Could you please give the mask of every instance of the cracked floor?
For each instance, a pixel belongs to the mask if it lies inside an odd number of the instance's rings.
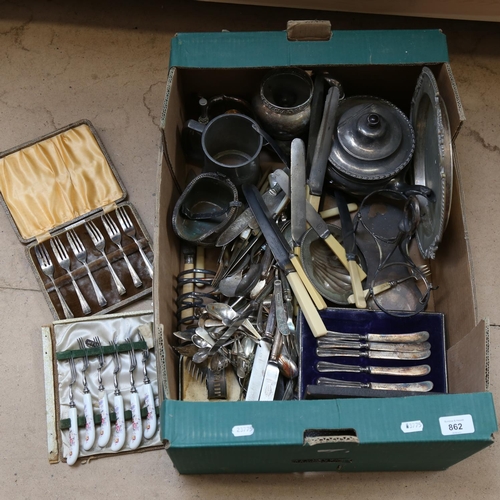
[[[0,147],[2,151],[86,117],[95,125],[148,231],[153,234],[157,154],[159,142],[158,127],[166,82],[170,39],[178,31],[263,30],[283,30],[288,19],[331,19],[334,29],[440,28],[447,35],[451,62],[467,118],[457,143],[464,189],[469,236],[476,281],[478,316],[491,318],[491,390],[500,402],[500,309],[497,305],[500,274],[499,176],[500,144],[500,32],[498,25],[460,21],[418,19],[210,4],[177,0],[144,3],[129,1],[96,2],[22,1],[0,3],[0,53],[3,61],[0,82]],[[0,334],[5,347],[0,351],[0,371],[2,375],[0,424],[4,444],[0,454],[0,487],[6,498],[86,498],[98,495],[108,498],[124,494],[137,497],[214,498],[317,498],[385,498],[496,499],[500,490],[500,448],[497,444],[444,472],[416,473],[317,474],[179,477],[164,451],[109,458],[70,470],[63,464],[51,466],[47,463],[45,410],[40,326],[53,321],[20,243],[5,215],[0,217],[1,252],[0,263],[0,312],[4,325]],[[135,307],[151,307],[147,300]]]

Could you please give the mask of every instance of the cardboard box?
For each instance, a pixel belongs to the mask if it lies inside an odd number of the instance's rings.
[[[325,471],[441,470],[492,444],[497,425],[491,393],[487,392],[488,321],[477,319],[459,169],[455,160],[453,201],[449,223],[435,260],[431,262],[433,281],[440,286],[434,293],[430,310],[445,314],[449,394],[400,398],[323,400],[317,401],[196,403],[178,400],[178,359],[169,344],[174,342],[175,320],[175,278],[179,271],[180,246],[170,224],[173,208],[186,181],[186,165],[180,142],[182,124],[197,111],[188,107],[193,92],[208,96],[222,93],[250,97],[268,68],[294,66],[306,69],[328,68],[352,95],[374,95],[391,101],[408,114],[415,84],[424,64],[433,71],[446,104],[454,137],[458,134],[464,116],[448,59],[445,36],[439,30],[405,31],[334,31],[329,41],[288,41],[287,32],[178,34],[172,41],[167,89],[162,119],[162,142],[158,180],[157,226],[155,230],[155,265],[154,300],[161,404],[161,431],[168,453],[180,473],[195,473]]]

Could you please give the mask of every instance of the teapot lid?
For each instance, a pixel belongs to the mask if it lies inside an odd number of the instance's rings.
[[[345,175],[364,180],[380,180],[392,177],[404,168],[410,160],[414,150],[415,144],[414,132],[409,120],[400,109],[389,102],[375,97],[363,96],[347,98],[339,105],[337,126],[334,131],[334,141],[330,157],[330,162]]]

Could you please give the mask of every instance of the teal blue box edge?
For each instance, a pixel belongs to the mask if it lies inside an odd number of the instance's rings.
[[[207,69],[220,68],[245,68],[299,66],[307,67],[327,65],[394,65],[437,64],[449,61],[446,38],[440,30],[368,30],[364,31],[333,31],[330,41],[288,41],[286,31],[253,32],[183,33],[179,33],[171,40],[170,59],[170,67]]]
[[[167,444],[167,450],[179,472],[188,474],[213,473],[287,472],[313,470],[339,470],[339,462],[344,471],[395,470],[442,470],[494,443],[492,434],[498,430],[496,416],[491,393],[485,393],[434,395],[400,398],[272,402],[228,402],[212,404],[166,400],[162,402],[161,437]],[[471,415],[474,427],[473,432],[456,435],[443,435],[439,418],[459,415]],[[305,438],[311,430],[339,436],[333,449],[330,441],[312,446]],[[374,464],[369,450],[384,450],[384,458]],[[410,432],[403,431],[404,424],[416,423],[421,430]],[[325,451],[334,455],[326,458]],[[336,451],[340,452],[340,458],[335,455]]]

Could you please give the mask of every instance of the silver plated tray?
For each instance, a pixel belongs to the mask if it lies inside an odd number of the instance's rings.
[[[413,180],[416,185],[422,185],[431,188],[435,196],[434,201],[418,195],[421,208],[421,220],[417,230],[417,241],[421,255],[425,258],[434,258],[447,224],[451,206],[453,175],[453,161],[452,138],[448,116],[445,104],[440,94],[435,77],[429,68],[424,67],[418,79],[412,101],[410,118],[415,131],[416,139],[416,146],[413,161]]]

